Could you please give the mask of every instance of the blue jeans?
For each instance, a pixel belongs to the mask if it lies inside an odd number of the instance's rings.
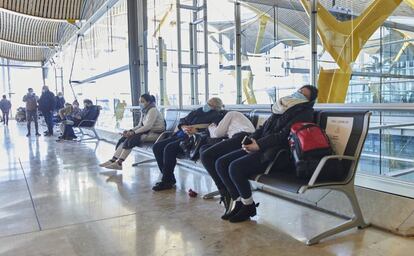
[[[219,158],[216,162],[216,169],[219,175],[231,196],[235,200],[240,196],[246,199],[252,196],[251,187],[250,188],[249,178],[255,175],[264,173],[270,161],[262,161],[262,152],[246,153],[243,149],[239,149],[225,155]]]

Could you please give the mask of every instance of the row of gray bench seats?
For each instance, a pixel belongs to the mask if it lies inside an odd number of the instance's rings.
[[[280,151],[274,161],[270,164],[265,173],[251,178],[257,188],[267,190],[277,194],[278,192],[300,194],[312,189],[327,189],[339,191],[345,194],[351,204],[354,215],[342,224],[313,237],[305,242],[309,245],[316,244],[322,239],[355,227],[362,228],[367,226],[363,218],[362,214],[354,189],[354,184],[355,174],[362,149],[368,130],[371,112],[366,111],[332,110],[320,110],[316,109],[314,122],[326,129],[328,117],[345,117],[352,118],[353,122],[351,134],[346,144],[344,155],[334,155],[323,158],[316,169],[313,175],[309,180],[297,178],[294,172],[281,169],[278,161],[286,152]],[[166,132],[161,135],[159,139],[163,139],[172,134],[178,124],[179,119],[187,115],[192,110],[167,109],[164,113],[166,124]],[[260,127],[271,114],[270,110],[244,110],[238,110],[246,115],[252,122],[256,128]],[[330,172],[337,173],[334,169],[342,167],[342,175],[329,176]],[[154,158],[134,164],[133,167],[143,163],[154,162]],[[190,165],[195,166],[192,160]],[[149,144],[143,146],[149,148]],[[181,161],[191,161],[183,159]]]

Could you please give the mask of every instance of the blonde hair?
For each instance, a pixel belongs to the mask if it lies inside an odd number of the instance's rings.
[[[213,97],[208,100],[208,102],[210,102],[213,106],[211,107],[215,110],[221,110],[223,107],[223,103],[221,99],[217,97]]]

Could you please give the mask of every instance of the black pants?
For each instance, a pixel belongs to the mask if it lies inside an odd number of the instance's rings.
[[[50,134],[53,134],[53,124],[54,126],[52,118],[53,114],[52,111],[42,111],[42,113],[44,117],[48,130],[49,135]]]
[[[123,149],[131,149],[135,147],[140,145],[141,143],[141,134],[136,134],[132,136],[127,138],[127,137],[122,136],[118,141],[116,145],[116,150],[122,143]]]
[[[216,160],[222,156],[226,154],[241,148],[241,142],[245,136],[249,133],[238,133],[240,134],[235,134],[232,138],[222,141],[213,145],[203,145],[200,149],[200,159],[202,163],[212,178],[216,185],[219,191],[226,190],[225,186],[217,172],[215,164]]]
[[[171,137],[160,141],[154,144],[152,149],[156,159],[158,166],[160,170],[163,175],[162,178],[162,182],[171,183],[175,183],[176,181],[174,175],[174,169],[176,165],[177,161],[177,156],[183,152],[179,145],[182,138],[175,137]]]
[[[270,161],[262,161],[262,152],[247,153],[243,149],[239,149],[225,155],[219,158],[216,162],[216,169],[222,181],[225,185],[232,198],[235,200],[240,196],[245,199],[250,198],[252,194],[250,185],[249,178],[255,175],[264,173]]]
[[[31,132],[31,122],[33,121],[35,124],[35,130],[37,134],[38,132],[38,119],[37,110],[27,110],[26,112],[26,116],[27,124],[28,134],[32,133]]]
[[[9,111],[2,111],[3,123],[6,125],[8,125],[9,117]]]

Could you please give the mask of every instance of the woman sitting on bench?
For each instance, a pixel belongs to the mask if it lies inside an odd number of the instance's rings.
[[[116,150],[115,153],[111,159],[99,165],[99,166],[104,167],[109,169],[122,170],[122,164],[126,159],[134,147],[139,146],[143,142],[151,142],[156,141],[160,134],[165,131],[165,124],[163,116],[160,112],[156,107],[155,101],[156,101],[154,96],[148,94],[144,94],[140,96],[141,117],[138,126],[128,131],[124,131],[116,146]]]
[[[288,138],[291,125],[297,122],[312,122],[313,118],[313,106],[318,94],[317,88],[306,84],[296,92],[289,96],[279,99],[272,107],[272,116],[258,129],[250,136],[248,141],[243,143],[240,149],[231,152],[224,155],[217,160],[215,164],[216,170],[225,186],[231,198],[231,204],[230,208],[221,218],[233,222],[241,222],[247,220],[256,215],[256,205],[253,200],[249,180],[252,176],[264,173],[267,167],[275,157],[279,150],[288,147]]]

